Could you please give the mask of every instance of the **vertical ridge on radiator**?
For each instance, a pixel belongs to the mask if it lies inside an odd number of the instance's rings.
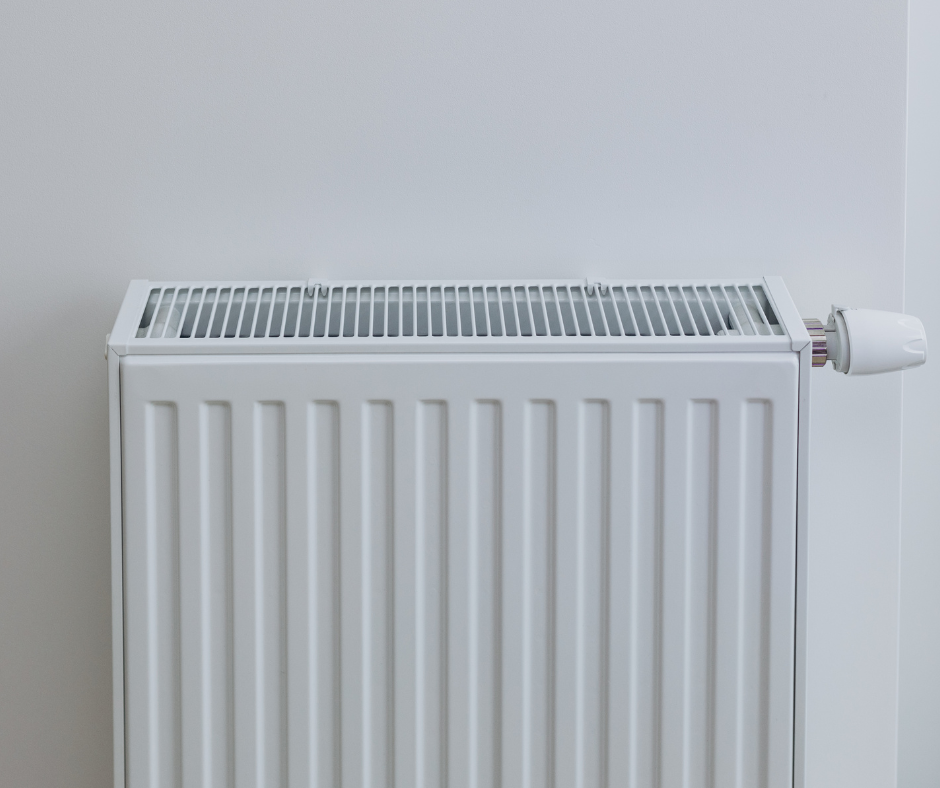
[[[279,785],[286,777],[286,608],[286,436],[284,405],[278,401],[254,404],[254,513],[252,539],[254,658],[253,665],[256,720],[255,725],[255,779],[259,785]]]
[[[522,662],[524,666],[522,693],[522,757],[521,788],[537,788],[550,785],[553,764],[554,710],[554,590],[555,544],[556,432],[555,404],[550,401],[530,401],[525,403],[525,421],[523,483],[523,566],[522,570],[524,617]]]
[[[392,786],[394,772],[394,692],[393,627],[394,607],[393,544],[394,532],[393,509],[393,437],[392,404],[388,402],[368,402],[362,406],[361,459],[360,614],[361,637],[359,654],[361,691],[361,781],[366,786]]]
[[[362,531],[359,525],[362,515],[361,473],[364,417],[361,402],[340,402],[339,411],[339,433],[340,543],[339,548],[340,646],[339,687],[341,728],[340,733],[340,785],[363,785],[363,698],[361,653],[363,628],[362,621]]]
[[[578,405],[577,495],[578,503],[576,560],[577,564],[577,620],[576,685],[577,705],[575,715],[576,730],[575,751],[577,788],[607,784],[605,758],[608,732],[608,710],[607,705],[609,628],[608,603],[609,455],[609,404],[605,401],[584,401]]]
[[[771,501],[762,488],[770,471],[769,454],[772,450],[772,411],[767,401],[729,403],[729,416],[721,420],[722,433],[719,464],[728,475],[722,485],[725,495],[719,508],[718,557],[717,573],[716,666],[715,709],[716,716],[715,765],[715,784],[742,787],[767,784],[769,687],[767,673],[767,634],[761,617],[769,603],[768,596],[770,536],[769,530]],[[734,724],[719,724],[724,720]]]
[[[579,764],[577,757],[579,689],[577,678],[578,630],[578,509],[579,497],[576,485],[579,478],[577,464],[579,445],[579,403],[571,398],[555,399],[557,419],[557,462],[558,478],[565,481],[556,488],[555,493],[558,518],[556,536],[557,552],[555,602],[555,682],[553,688],[555,707],[552,777],[557,788],[580,785]]]
[[[467,600],[466,617],[468,654],[467,677],[467,787],[474,788],[500,784],[502,771],[500,742],[503,725],[503,668],[501,663],[502,619],[501,615],[503,506],[504,424],[502,403],[493,401],[470,402],[469,437],[468,448],[470,457],[469,482],[470,497],[467,542]],[[458,772],[455,763],[453,772],[456,779]]]
[[[688,691],[685,673],[688,648],[687,625],[688,545],[688,506],[686,500],[688,493],[688,403],[669,398],[661,403],[660,468],[669,467],[669,495],[664,495],[665,479],[659,479],[660,495],[659,573],[659,619],[660,632],[658,661],[660,670],[658,752],[658,779],[665,785],[680,784],[684,774],[684,722]]]
[[[145,424],[147,463],[146,540],[145,545],[147,630],[146,641],[148,673],[146,679],[147,736],[146,777],[138,780],[154,788],[167,784],[181,784],[181,712],[179,548],[180,537],[178,417],[176,403],[157,403],[146,405]]]
[[[772,434],[771,405],[768,401],[753,400],[745,402],[742,409],[743,433],[743,466],[740,558],[739,635],[738,647],[741,660],[738,676],[739,686],[739,752],[742,785],[766,785],[767,779],[769,688],[768,666],[769,660],[769,596],[771,535],[770,530],[770,497],[767,493],[771,464]],[[748,571],[745,567],[759,567],[759,572]]]
[[[290,533],[287,572],[290,585],[288,590],[289,658],[288,667],[290,784],[322,788],[340,784],[340,648],[339,541],[340,537],[339,480],[339,405],[334,400],[299,404],[288,410],[288,432]],[[306,423],[306,434],[297,428]]]
[[[397,474],[394,495],[394,533],[390,548],[393,552],[394,582],[394,637],[393,648],[394,670],[394,729],[396,733],[394,744],[394,786],[415,785],[418,778],[418,737],[425,732],[418,728],[417,705],[419,682],[424,681],[415,668],[418,643],[416,634],[417,588],[416,512],[419,505],[417,483],[414,475],[418,448],[417,435],[418,404],[412,402],[393,407],[394,464],[404,471]]]
[[[465,788],[472,783],[471,704],[475,691],[470,676],[471,652],[470,643],[471,638],[470,589],[471,565],[470,543],[472,487],[471,463],[474,435],[471,429],[471,404],[467,399],[447,402],[448,425],[447,458],[448,533],[446,563],[448,601],[446,615],[448,619],[447,636],[447,737],[444,743],[449,787]]]
[[[182,785],[228,788],[234,784],[234,737],[232,705],[233,682],[232,601],[232,427],[230,406],[222,401],[181,408],[179,428],[180,532],[179,559],[180,564],[182,728]]]
[[[497,636],[494,648],[497,668],[494,691],[498,705],[499,736],[494,740],[497,774],[493,784],[512,787],[520,783],[525,754],[523,749],[524,717],[524,686],[532,668],[524,659],[524,635],[526,618],[524,578],[525,545],[524,540],[525,488],[523,474],[525,462],[525,401],[520,398],[510,398],[498,404],[502,418],[500,433],[500,464],[497,489],[500,515],[494,563],[498,586],[495,590],[495,629]]]
[[[233,666],[234,678],[233,709],[235,742],[234,767],[237,785],[256,778],[257,771],[256,702],[254,665],[256,656],[254,611],[254,542],[255,476],[254,454],[255,450],[254,403],[235,399],[232,403],[232,573],[240,581],[233,584],[233,635],[234,653]]]
[[[634,756],[637,763],[637,785],[659,785],[662,781],[662,725],[663,671],[662,660],[664,631],[663,612],[664,551],[663,536],[665,467],[664,444],[664,403],[660,400],[642,400],[634,404],[634,537],[631,569],[635,572],[633,607],[634,636],[631,665],[633,672],[631,684],[634,693],[635,735],[639,740]],[[650,678],[645,688],[639,679],[640,673]]]
[[[683,632],[684,642],[682,671],[683,695],[681,745],[681,774],[676,779],[708,788],[714,788],[712,722],[714,718],[715,690],[715,578],[718,479],[717,446],[718,403],[710,400],[689,401],[687,408],[686,503],[683,554],[685,569]]]
[[[665,481],[664,474],[664,403],[660,400],[637,400],[613,415],[618,440],[613,451],[614,468],[622,482],[613,494],[611,509],[614,514],[610,537],[610,595],[608,707],[610,711],[607,773],[613,778],[618,776],[628,788],[644,788],[660,784],[662,759],[662,716],[663,672],[661,666],[663,639],[663,525]]]
[[[446,742],[447,738],[447,623],[448,587],[447,554],[448,542],[447,459],[448,451],[447,406],[441,402],[418,402],[417,407],[415,469],[416,495],[415,524],[415,719],[416,771],[415,788],[431,788],[447,784]]]
[[[286,539],[287,535],[286,480],[286,422],[283,402],[239,402],[233,406],[233,455],[251,460],[233,463],[233,573],[240,581],[234,584],[235,760],[236,786],[249,779],[261,785],[277,784],[287,777],[287,678]]]
[[[330,786],[338,773],[338,698],[334,688],[338,678],[339,661],[335,652],[339,644],[335,558],[338,543],[337,404],[329,401],[308,403],[285,402],[287,476],[287,515],[285,564],[287,600],[286,668],[287,688],[287,785]]]

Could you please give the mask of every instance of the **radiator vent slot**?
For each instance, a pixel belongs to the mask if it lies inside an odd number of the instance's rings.
[[[309,290],[300,284],[264,285],[247,283],[152,288],[136,331],[137,339],[290,339],[421,338],[586,337],[691,337],[783,335],[784,331],[761,284],[621,284],[605,286],[524,283],[320,285]]]

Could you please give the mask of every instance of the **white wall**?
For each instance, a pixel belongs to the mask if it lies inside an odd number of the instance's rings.
[[[306,4],[85,2],[25,3],[5,3],[0,41],[0,696],[0,785],[102,786],[110,767],[106,398],[103,344],[128,279],[341,276],[703,276],[783,274],[805,316],[825,316],[832,301],[898,310],[903,294],[906,5],[898,0],[796,0],[786,3],[722,0],[637,3],[506,0],[444,5],[421,0]],[[827,370],[814,374],[809,709],[811,786],[887,786],[895,776],[900,398],[900,378],[846,379]]]
[[[940,391],[940,300],[937,296],[940,291],[940,5],[934,0],[910,0],[906,282],[905,293],[906,310],[921,317],[927,330],[932,360],[925,368],[904,375],[904,398],[900,676],[899,788],[934,788],[940,784],[940,568],[940,409],[937,402]]]

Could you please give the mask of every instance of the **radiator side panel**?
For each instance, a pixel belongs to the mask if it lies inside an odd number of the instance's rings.
[[[797,413],[797,354],[687,356],[309,357],[190,359],[139,357],[124,359],[124,472],[126,489],[127,727],[129,786],[467,786],[783,787],[792,785]]]
[[[126,788],[125,733],[125,636],[124,563],[124,505],[121,383],[121,367],[119,355],[108,353],[109,425],[110,518],[111,554],[111,603],[113,738],[113,778],[114,788]]]

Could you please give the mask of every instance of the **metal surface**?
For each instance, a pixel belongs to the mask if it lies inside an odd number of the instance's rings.
[[[696,785],[782,788],[792,785],[798,363],[796,354],[689,354],[330,356],[131,357],[121,360],[124,437],[127,763],[129,786],[505,786]]]
[[[306,285],[302,282],[204,282],[136,283],[127,294],[133,316],[113,332],[112,345],[120,355],[172,353],[532,352],[586,352],[785,351],[793,348],[765,281],[706,281],[608,282],[597,287],[569,281],[335,282]]]
[[[819,320],[814,318],[802,319],[812,341],[812,367],[824,367],[828,359],[828,353],[826,336],[824,324]]]

